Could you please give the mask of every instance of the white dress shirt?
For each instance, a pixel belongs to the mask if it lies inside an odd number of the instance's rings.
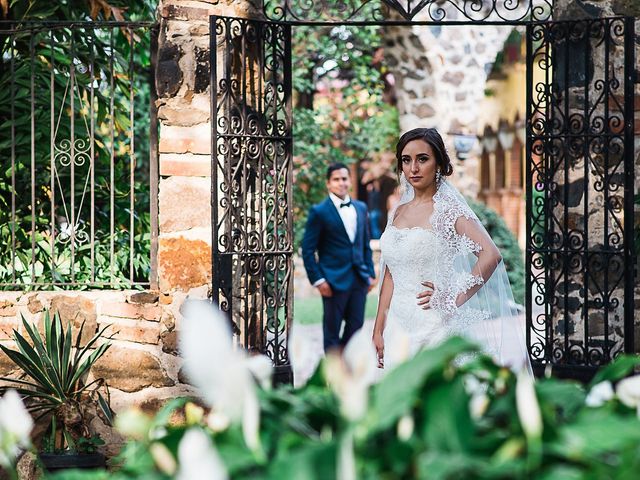
[[[343,199],[341,199],[332,193],[329,193],[329,197],[335,206],[341,218],[351,243],[354,243],[357,230],[357,213],[353,203],[347,207],[342,207],[339,205],[352,201],[348,195]]]
[[[342,199],[332,193],[329,193],[329,197],[337,210],[342,220],[344,227],[351,242],[354,243],[357,231],[357,213],[353,204],[345,207],[340,207],[340,205],[347,202],[352,202],[348,194],[344,199]],[[315,288],[326,281],[325,278],[320,278],[313,285]]]

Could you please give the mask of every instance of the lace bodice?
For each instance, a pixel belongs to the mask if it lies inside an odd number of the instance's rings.
[[[394,295],[409,295],[415,297],[417,293],[424,291],[425,287],[420,284],[424,281],[435,282],[436,259],[440,249],[440,241],[433,231],[421,227],[407,228],[398,228],[392,225],[385,230],[380,240],[381,251],[394,282]]]
[[[385,334],[399,328],[409,335],[412,351],[416,351],[421,347],[438,344],[448,333],[439,314],[434,309],[424,310],[417,303],[416,295],[427,288],[421,282],[428,281],[437,284],[436,273],[437,257],[440,253],[441,240],[430,230],[418,227],[404,229],[389,225],[380,239],[382,254],[393,280],[393,292],[387,315]]]

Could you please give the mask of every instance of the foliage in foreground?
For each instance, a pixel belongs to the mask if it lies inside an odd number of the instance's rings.
[[[307,479],[348,478],[512,479],[516,478],[575,479],[633,478],[640,467],[640,424],[636,410],[640,397],[639,376],[620,381],[614,394],[611,383],[621,380],[640,362],[640,358],[622,358],[599,373],[587,394],[584,387],[568,381],[543,379],[534,384],[527,378],[495,365],[489,358],[476,354],[475,348],[464,339],[454,338],[434,349],[426,350],[389,373],[366,392],[366,409],[361,416],[348,414],[356,390],[345,396],[336,379],[336,358],[326,358],[305,387],[260,390],[260,448],[247,448],[241,425],[224,423],[215,412],[208,415],[191,403],[186,405],[184,422],[170,423],[171,413],[185,405],[186,399],[171,402],[153,419],[138,414],[126,418],[127,431],[132,438],[121,451],[116,472],[73,472],[56,475],[55,479],[151,479],[186,478],[186,468],[216,466],[220,478],[303,478]],[[354,375],[343,387],[354,388],[358,378]],[[190,452],[183,447],[189,435]]]

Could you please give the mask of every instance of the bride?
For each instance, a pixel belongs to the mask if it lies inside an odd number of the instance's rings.
[[[380,368],[393,366],[395,352],[385,352],[385,344],[391,336],[399,333],[408,337],[412,354],[421,348],[435,346],[451,335],[461,335],[477,342],[499,363],[517,370],[531,368],[522,334],[521,317],[517,311],[500,252],[485,229],[462,196],[445,178],[454,172],[440,134],[434,128],[417,128],[403,134],[397,143],[396,154],[403,194],[398,206],[389,216],[388,224],[380,240],[382,258],[380,298],[372,337]]]

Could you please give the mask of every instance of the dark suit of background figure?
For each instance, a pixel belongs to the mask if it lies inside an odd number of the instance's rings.
[[[369,287],[375,276],[371,248],[366,205],[362,202],[347,198],[342,200],[331,193],[324,201],[312,207],[310,211],[302,244],[302,252],[304,264],[310,282],[316,287],[323,279],[328,282],[333,292],[333,297],[323,297],[323,330],[325,351],[345,345],[354,333],[363,326],[366,297]],[[354,208],[356,215],[356,227],[350,239],[347,225],[338,211],[343,208]],[[343,336],[339,337],[343,318],[345,322]]]

